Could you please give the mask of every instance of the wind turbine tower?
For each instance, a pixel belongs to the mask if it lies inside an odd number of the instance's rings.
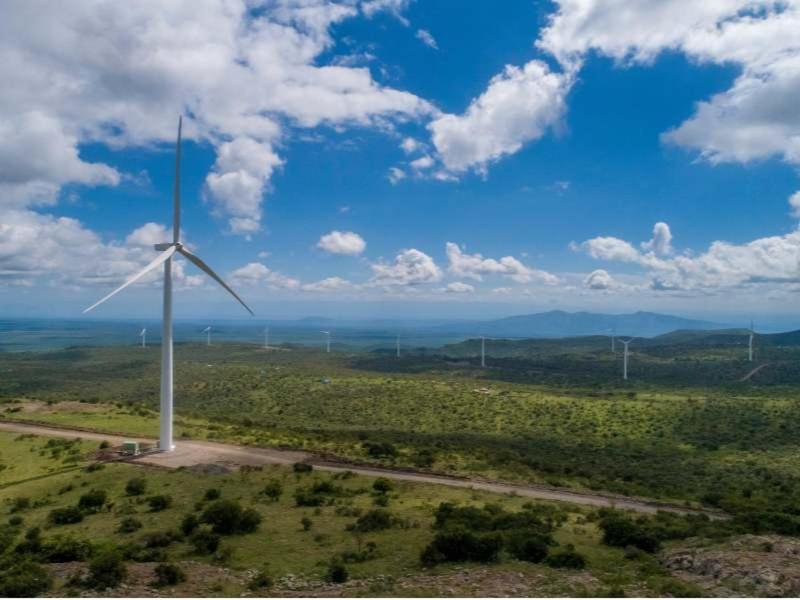
[[[628,379],[628,370],[629,348],[629,344],[634,340],[631,338],[627,340],[620,340],[624,347],[623,370],[623,378],[626,382]]]
[[[265,350],[270,348],[269,347],[269,328],[267,325],[264,330],[264,336],[265,334],[264,342],[264,346]]]
[[[754,334],[753,323],[751,320],[748,343],[748,358],[749,362],[753,362],[753,350]]]
[[[485,368],[486,364],[485,363],[485,337],[481,335],[481,368]]]
[[[326,352],[330,354],[331,346],[331,335],[330,331],[322,331],[320,332],[326,335]]]
[[[210,341],[211,335],[211,330],[212,330],[211,326],[208,326],[207,328],[202,331],[202,333],[206,333],[207,339],[207,346],[211,345]]]
[[[400,358],[401,354],[400,343],[400,336],[401,335],[397,334],[396,339],[396,354],[397,358]]]
[[[156,244],[154,249],[161,253],[151,262],[119,287],[82,312],[87,313],[158,267],[164,266],[161,373],[160,400],[160,424],[159,447],[161,451],[174,451],[173,436],[173,342],[172,311],[172,265],[173,257],[177,252],[184,257],[222,286],[229,293],[252,315],[253,311],[242,300],[204,261],[187,250],[180,240],[180,169],[182,120],[179,117],[176,154],[173,211],[173,241]]]
[[[141,344],[142,348],[146,348],[146,328],[143,328],[140,333],[141,340]]]

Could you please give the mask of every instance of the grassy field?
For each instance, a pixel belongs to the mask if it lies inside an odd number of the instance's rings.
[[[482,369],[467,361],[436,362],[420,368],[426,357],[412,356],[401,359],[371,354],[326,353],[300,348],[271,351],[240,345],[180,345],[176,347],[176,402],[178,435],[266,446],[284,446],[323,451],[358,460],[526,482],[537,482],[720,506],[732,512],[776,511],[794,515],[800,494],[800,401],[792,385],[733,385],[700,387],[679,382],[672,386],[633,381],[628,384],[558,385],[501,381],[494,368]],[[8,354],[0,356],[0,397],[5,401],[4,416],[125,433],[155,435],[158,394],[158,348],[79,348],[44,354]],[[568,373],[599,368],[591,360],[575,356],[561,367]]]
[[[403,483],[384,493],[375,492],[373,478],[294,473],[291,468],[277,466],[252,472],[212,474],[187,470],[169,471],[126,464],[108,464],[101,468],[64,471],[64,458],[49,451],[63,442],[0,433],[0,450],[5,464],[25,466],[14,478],[7,474],[0,489],[0,506],[4,506],[10,524],[2,526],[4,561],[31,551],[19,549],[28,532],[37,527],[43,548],[55,540],[92,545],[95,555],[109,548],[136,548],[145,555],[127,561],[162,562],[181,565],[191,574],[197,570],[197,564],[231,569],[242,575],[216,587],[212,581],[189,581],[169,593],[188,591],[200,594],[236,596],[246,591],[253,572],[267,571],[278,589],[294,581],[312,587],[324,580],[331,561],[351,553],[343,562],[352,581],[369,581],[358,593],[388,595],[443,594],[437,580],[462,571],[466,565],[444,565],[424,570],[420,565],[420,554],[433,537],[434,513],[442,501],[479,508],[491,503],[514,515],[527,509],[558,517],[554,550],[571,544],[588,561],[584,570],[561,569],[515,560],[504,553],[482,569],[485,586],[503,585],[504,576],[512,572],[550,595],[597,595],[624,588],[655,594],[679,584],[650,557],[625,558],[624,550],[601,544],[599,528],[579,509],[542,503],[531,506],[519,498],[425,485]],[[222,536],[221,546],[213,555],[198,554],[188,537],[178,535],[163,547],[145,548],[157,534],[173,534],[186,514],[200,515],[214,500],[207,499],[211,488],[222,498],[256,510],[262,521],[254,533]],[[107,493],[103,507],[87,512],[80,523],[54,526],[49,517],[51,510],[80,505],[80,497],[96,489]],[[379,506],[396,520],[389,529],[357,533],[347,530],[360,516]],[[322,482],[334,489],[319,507],[298,507],[295,494]],[[169,495],[173,503],[164,510],[152,511],[147,499],[153,494]],[[93,446],[81,441],[75,447],[81,449],[72,467],[86,467]],[[139,496],[126,493],[126,484],[135,477],[145,480],[145,490]],[[76,584],[56,575],[53,593],[66,595]],[[263,489],[278,482],[282,491],[274,501],[263,494]],[[134,518],[141,526],[134,531],[120,534],[120,524]],[[372,548],[367,557],[351,558],[366,548]],[[453,593],[468,593],[469,588],[453,589]],[[30,473],[47,474],[36,479]]]

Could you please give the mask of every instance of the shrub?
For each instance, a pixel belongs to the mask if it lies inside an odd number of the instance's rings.
[[[13,527],[21,526],[24,522],[24,518],[19,515],[12,515],[8,520],[8,524]]]
[[[204,498],[205,501],[213,501],[219,499],[221,496],[221,491],[217,488],[210,488],[205,491]]]
[[[46,570],[40,565],[34,562],[26,560],[14,564],[7,570],[0,575],[0,597],[39,597],[52,586],[52,579]]]
[[[228,535],[236,533],[250,533],[256,530],[261,521],[260,513],[252,509],[243,510],[239,503],[231,500],[218,500],[207,507],[199,520],[212,526],[212,532],[223,535]]]
[[[368,532],[385,530],[391,528],[395,522],[395,519],[389,511],[382,509],[372,509],[357,519],[357,520],[351,527],[352,530],[364,533]]]
[[[477,534],[461,529],[438,532],[433,541],[422,551],[421,562],[426,566],[432,566],[441,562],[462,562],[467,561],[488,563],[496,560],[502,545],[502,538],[496,533]]]
[[[212,554],[216,552],[219,547],[220,541],[220,536],[205,529],[199,529],[193,533],[190,539],[196,553],[201,554]]]
[[[365,442],[362,444],[370,457],[377,458],[395,457],[398,453],[396,447],[390,443],[386,442]]]
[[[103,440],[99,445],[99,449],[104,450],[102,449],[107,449],[110,447],[110,443],[106,440]]]
[[[78,508],[86,512],[92,513],[101,510],[106,503],[107,499],[107,493],[103,490],[99,490],[95,489],[81,496],[78,502]]]
[[[392,482],[387,479],[383,478],[377,478],[373,483],[372,487],[374,491],[378,493],[385,494],[393,490],[394,486]]]
[[[84,516],[82,511],[76,507],[65,507],[51,510],[48,516],[49,522],[54,525],[62,525],[79,523],[83,520]]]
[[[509,544],[509,552],[515,559],[533,563],[539,563],[546,559],[549,550],[550,540],[548,537],[533,533],[523,531],[511,536]]]
[[[583,555],[582,555],[573,549],[572,545],[568,545],[565,549],[552,553],[545,561],[548,566],[555,568],[582,569],[586,567],[586,561]]]
[[[146,548],[160,548],[167,547],[175,541],[179,541],[181,538],[180,534],[174,531],[166,531],[164,532],[153,532],[146,534],[143,538],[143,543]]]
[[[132,533],[142,528],[142,522],[134,517],[125,517],[120,523],[117,528],[116,532],[125,534]]]
[[[307,489],[299,489],[295,491],[294,497],[296,506],[301,507],[315,507],[322,506],[326,501],[325,497],[314,493]]]
[[[165,586],[174,586],[186,580],[186,576],[183,570],[176,565],[168,563],[161,563],[156,566],[154,570],[155,579],[153,584],[160,587]]]
[[[636,521],[623,515],[612,513],[604,515],[599,524],[603,532],[603,543],[610,546],[620,547],[633,546],[650,553],[656,552],[660,547],[660,541],[648,527],[644,521]]]
[[[17,512],[22,511],[29,508],[31,504],[30,498],[26,497],[17,497],[12,500],[10,511],[13,513]]]
[[[283,487],[280,481],[275,479],[268,481],[261,493],[265,496],[270,500],[274,502],[280,499],[283,492]]]
[[[147,498],[147,502],[152,512],[156,512],[164,510],[168,508],[172,505],[172,497],[168,495],[154,495]]]
[[[309,531],[311,528],[313,524],[312,520],[306,516],[304,516],[301,520],[301,526],[302,524],[303,531]]]
[[[53,563],[59,563],[77,561],[85,561],[93,554],[93,546],[88,542],[65,536],[56,536],[41,545],[40,555],[43,561]]]
[[[183,534],[187,536],[191,534],[196,530],[200,523],[200,522],[196,515],[189,513],[183,517],[180,526],[180,528]]]
[[[143,495],[146,491],[147,487],[147,483],[145,479],[141,478],[132,478],[126,483],[125,490],[126,494],[130,496],[136,496]]]
[[[326,576],[327,581],[338,584],[345,583],[349,577],[348,571],[344,564],[337,560],[334,560],[329,564]]]
[[[297,462],[299,463],[294,463],[293,467],[293,471],[296,473],[305,474],[313,472],[313,466],[307,463]]]
[[[26,532],[24,538],[14,549],[15,553],[20,554],[37,554],[41,551],[42,543],[39,527],[32,527]]]
[[[91,588],[100,589],[113,588],[120,584],[125,578],[127,574],[127,568],[120,553],[116,551],[107,551],[98,555],[89,562],[89,575],[87,579],[87,583]]]
[[[254,576],[252,580],[248,583],[248,588],[253,591],[257,590],[271,587],[273,585],[273,581],[270,575],[265,569],[260,569]]]

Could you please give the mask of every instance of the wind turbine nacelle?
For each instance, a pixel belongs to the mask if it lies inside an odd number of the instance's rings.
[[[154,249],[157,251],[164,251],[168,249],[174,245],[173,243],[160,243],[154,245]]]

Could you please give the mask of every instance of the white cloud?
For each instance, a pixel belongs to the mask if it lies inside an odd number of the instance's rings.
[[[303,291],[318,293],[326,293],[352,290],[358,288],[353,283],[340,277],[329,277],[319,281],[308,284],[304,284],[302,287]]]
[[[615,286],[615,281],[607,271],[603,269],[597,269],[589,274],[584,280],[584,286],[589,289],[594,290],[607,290]]]
[[[418,150],[422,147],[422,144],[418,141],[410,137],[405,137],[400,145],[401,149],[407,154],[411,154]]]
[[[387,129],[393,122],[424,117],[435,110],[415,95],[378,84],[367,69],[346,67],[320,57],[334,45],[329,29],[339,22],[360,14],[355,4],[313,0],[205,0],[201,8],[192,0],[120,2],[79,1],[48,4],[47,8],[32,2],[6,2],[0,22],[0,74],[5,90],[0,103],[0,206],[17,207],[55,203],[63,184],[116,185],[122,176],[114,167],[82,158],[80,148],[96,142],[116,149],[173,143],[177,114],[192,115],[184,121],[185,137],[213,145],[218,157],[206,182],[207,197],[215,213],[226,219],[232,232],[247,235],[260,228],[262,199],[274,170],[282,163],[277,151],[289,128],[313,128],[323,124],[341,128],[353,125]],[[380,10],[402,10],[404,2],[372,2],[362,8],[367,15]]]
[[[434,120],[428,125],[434,145],[443,163],[449,170],[460,172],[470,169],[485,171],[487,165],[505,155],[515,153],[526,143],[540,138],[560,121],[566,108],[565,100],[572,83],[572,76],[567,73],[552,72],[545,62],[534,60],[521,67],[508,65],[501,74],[495,76],[481,96],[473,100],[463,115],[446,114]]]
[[[300,288],[301,283],[297,280],[272,270],[262,263],[258,262],[252,262],[235,270],[230,275],[231,281],[239,285],[250,286],[258,286],[264,284],[269,288],[274,289],[282,289],[295,290]]]
[[[418,29],[415,35],[417,39],[423,42],[423,44],[433,49],[438,50],[438,45],[435,39],[432,34],[428,31],[424,29]]]
[[[401,251],[396,257],[394,263],[388,264],[382,263],[372,264],[371,268],[373,272],[372,282],[377,285],[394,286],[412,286],[440,281],[442,277],[441,270],[430,256],[416,249],[407,249]]]
[[[646,251],[651,251],[660,256],[666,256],[673,252],[671,244],[672,238],[671,230],[667,224],[663,222],[658,222],[654,225],[652,238],[649,242],[642,243],[641,248]]]
[[[470,294],[475,292],[474,286],[461,282],[453,282],[445,286],[444,290],[446,293],[463,294]]]
[[[360,235],[354,232],[343,232],[335,230],[322,236],[316,246],[328,253],[355,256],[363,253],[366,247],[366,243]]]
[[[360,8],[369,19],[381,12],[388,12],[406,26],[409,26],[409,21],[401,14],[406,10],[413,0],[365,0]]]
[[[559,8],[537,43],[540,48],[551,53],[565,65],[576,65],[592,50],[613,58],[620,64],[650,64],[662,51],[682,52],[695,62],[739,66],[742,70],[730,88],[698,104],[694,115],[663,136],[666,141],[697,150],[711,162],[743,162],[775,156],[800,165],[800,113],[794,109],[800,102],[800,3],[795,0],[776,2],[769,0],[733,0],[698,2],[679,0],[645,0],[633,3],[623,0],[558,0]]]
[[[430,168],[434,165],[434,161],[431,157],[427,155],[414,160],[409,163],[412,168],[416,171],[426,170]]]
[[[800,229],[785,235],[760,238],[744,244],[734,244],[723,241],[713,241],[705,252],[695,255],[687,252],[667,257],[658,257],[654,251],[645,253],[637,251],[631,243],[612,237],[599,237],[585,241],[580,247],[595,259],[637,264],[646,269],[651,279],[651,287],[655,290],[710,290],[762,283],[791,283],[800,282]]]
[[[392,185],[395,185],[407,177],[407,174],[402,169],[395,167],[390,167],[387,177]]]
[[[791,208],[791,213],[792,217],[796,218],[800,218],[800,190],[791,195],[788,201]]]
[[[150,222],[132,231],[126,238],[126,244],[133,246],[138,246],[150,249],[156,244],[172,241],[172,231],[167,229],[163,224]]]
[[[547,284],[554,284],[559,282],[558,278],[550,273],[528,267],[512,256],[507,256],[500,259],[485,258],[480,254],[465,254],[457,244],[447,241],[446,252],[449,262],[448,271],[455,275],[470,278],[481,281],[484,275],[494,274],[506,276],[519,283],[528,283],[534,281]]]

